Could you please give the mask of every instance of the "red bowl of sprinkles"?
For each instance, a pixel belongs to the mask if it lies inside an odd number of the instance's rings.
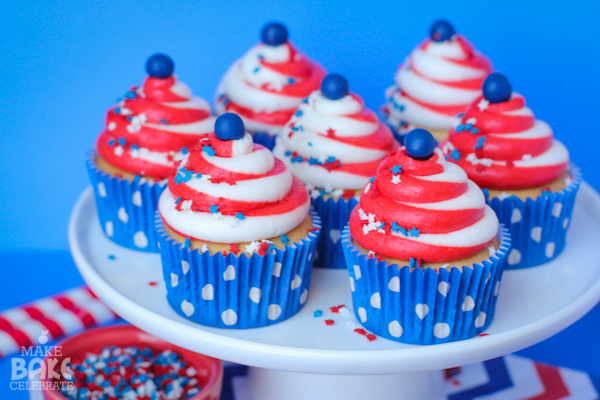
[[[96,370],[93,376],[103,375],[92,383],[84,383],[86,390],[92,390],[109,386],[120,394],[118,382],[120,378],[111,376],[116,374],[115,369],[121,368],[120,363],[125,368],[134,365],[150,369],[158,376],[162,373],[172,390],[181,390],[182,397],[191,400],[218,400],[222,389],[223,369],[220,360],[193,352],[169,343],[130,325],[117,325],[89,330],[70,337],[55,346],[61,350],[44,359],[44,365],[54,365],[54,374],[50,373],[43,374],[40,378],[45,400],[69,400],[68,396],[62,394],[60,388],[66,388],[69,381],[81,385],[81,378],[90,371],[78,371],[84,359],[89,361],[88,353],[101,359],[110,351],[110,362],[106,364],[106,369],[97,364],[104,372]],[[70,370],[71,379],[65,379],[61,371],[61,366],[66,358],[69,358],[74,369]],[[183,397],[192,386],[201,389],[196,393],[190,394],[196,390],[190,390],[189,396]],[[138,387],[142,374],[137,373],[135,378],[137,382],[134,386]],[[151,392],[147,390],[146,395],[138,397],[151,399]],[[166,376],[173,373],[178,374],[176,379]],[[180,386],[179,383],[184,376],[185,386]],[[121,355],[113,357],[114,353]]]

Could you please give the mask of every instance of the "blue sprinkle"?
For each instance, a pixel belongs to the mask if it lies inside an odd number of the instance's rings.
[[[459,161],[460,159],[461,153],[456,149],[455,149],[451,152],[450,157],[455,161]]]
[[[398,233],[399,229],[400,231],[400,226],[396,223],[398,222],[393,221],[391,224],[391,228],[394,233]]]
[[[304,99],[303,99],[302,103],[308,103],[309,98],[308,97]]]
[[[409,261],[410,267],[413,268],[418,268],[418,261],[414,258],[411,257]]]
[[[288,235],[281,235],[281,238],[282,244],[283,242],[286,246],[290,241],[288,237]]]
[[[136,95],[136,93],[132,91],[127,91],[124,96],[126,98],[131,99],[135,99]]]
[[[403,105],[401,105],[398,107],[401,113],[402,112],[405,110],[405,106]]]
[[[464,126],[465,130],[469,130],[474,126],[470,123]]]
[[[315,312],[314,310],[313,316],[316,318],[321,317],[323,313],[321,310],[316,310]]]
[[[257,73],[260,69],[260,67],[256,67],[253,71],[253,73]]]
[[[291,156],[292,154],[292,152],[288,150],[288,151],[285,152],[285,156]]]
[[[139,149],[138,145],[132,144],[134,145],[129,146],[132,148],[130,149],[135,149],[135,150]]]
[[[482,148],[483,145],[486,140],[487,139],[483,136],[482,136],[477,139],[477,143],[475,147],[474,146],[474,150],[478,150],[478,149]]]
[[[327,158],[326,163],[334,163],[336,161],[335,157],[331,156]]]
[[[191,240],[188,238],[186,238],[184,242],[184,249],[188,249],[191,248]]]
[[[183,155],[187,154],[188,153],[188,149],[186,147],[182,147],[184,148],[181,148],[181,151]]]
[[[220,207],[214,204],[213,205],[212,204],[210,208],[209,206],[209,209],[211,213],[211,214],[215,214],[219,212],[218,211]]]
[[[291,163],[302,163],[304,161],[303,157],[299,156],[291,158]]]
[[[114,255],[110,254],[109,256],[108,254],[108,259],[113,260],[117,259],[116,258]]]
[[[236,218],[240,220],[244,220],[245,218],[244,214],[240,212],[237,212],[236,214]]]
[[[290,130],[294,131],[298,131],[299,128],[295,126],[294,126],[290,128],[292,129]]]
[[[294,79],[293,78],[289,78],[288,81],[289,84],[293,84],[294,83]]]
[[[373,177],[369,179],[370,182],[374,182],[376,177]]]
[[[459,116],[457,117],[462,118],[465,114],[464,113],[461,113],[457,115]]]
[[[130,116],[129,116],[125,118],[127,119],[126,120],[130,122],[132,121],[132,117]]]
[[[397,174],[402,173],[402,165],[395,165],[393,166],[395,167],[391,168],[391,170],[394,174]]]
[[[299,117],[300,116],[304,115],[302,114],[304,113],[300,110],[297,110],[294,115]]]
[[[119,143],[119,144],[124,145],[128,144],[127,143],[125,138],[122,137],[118,139]]]
[[[215,151],[212,146],[208,145],[210,146],[203,146],[202,150],[204,151],[211,156],[214,156],[216,152]]]
[[[112,139],[108,141],[108,145],[110,146],[113,146],[116,142],[116,141]]]
[[[314,145],[310,142],[308,142],[306,143],[310,146],[312,146]]]
[[[410,236],[415,237],[419,237],[420,230],[417,230],[414,226],[410,231],[409,229]]]
[[[478,128],[474,128],[471,130],[471,134],[475,134],[479,133],[479,129]]]
[[[318,164],[318,160],[311,156],[308,161],[308,162],[310,165],[314,165]]]
[[[272,243],[270,243],[268,249],[267,247],[266,251],[272,251],[276,250],[276,246]]]
[[[378,229],[383,229],[385,225],[385,222],[381,224]]]
[[[406,229],[402,227],[399,228],[399,229],[401,233],[405,236],[408,236],[408,233]]]
[[[168,125],[169,123],[167,119],[159,119],[159,122],[163,124]]]
[[[455,130],[456,130],[457,133],[459,133],[463,131],[464,127],[461,123],[460,125],[457,126]]]
[[[178,204],[181,200],[181,196],[180,196],[176,199],[175,204]]]
[[[114,114],[120,114],[121,110],[118,106],[117,108],[116,108],[113,110]]]

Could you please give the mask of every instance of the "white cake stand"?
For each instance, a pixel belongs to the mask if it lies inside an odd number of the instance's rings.
[[[587,313],[600,299],[600,196],[585,182],[579,192],[565,249],[559,257],[548,264],[534,268],[505,272],[495,318],[485,335],[464,341],[430,346],[407,345],[381,338],[371,341],[354,331],[359,325],[352,312],[344,314],[333,314],[328,307],[344,304],[351,310],[352,304],[347,271],[314,269],[309,298],[303,309],[294,317],[270,327],[245,330],[230,330],[206,327],[193,323],[176,314],[167,303],[159,255],[147,254],[126,249],[114,244],[104,236],[98,221],[92,188],[83,192],[72,213],[69,229],[70,248],[79,271],[93,292],[120,316],[145,331],[184,348],[218,358],[250,366],[249,386],[255,400],[295,399],[440,399],[445,398],[441,369],[483,361],[511,353],[535,344],[563,330]],[[323,310],[322,317],[313,317],[316,310]],[[335,320],[333,325],[325,325],[325,319]]]

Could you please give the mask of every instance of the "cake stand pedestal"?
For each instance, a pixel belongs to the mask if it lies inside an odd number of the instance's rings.
[[[176,345],[214,357],[250,366],[249,386],[255,400],[343,399],[443,399],[445,391],[442,369],[465,365],[506,355],[537,343],[563,330],[587,313],[600,299],[600,196],[584,182],[578,196],[565,249],[562,254],[550,263],[530,269],[505,271],[494,320],[484,335],[463,341],[430,346],[407,345],[378,337],[373,342],[353,330],[361,327],[352,313],[332,313],[329,308],[344,304],[351,310],[352,304],[347,271],[314,269],[309,297],[303,309],[294,317],[270,327],[242,330],[219,329],[198,325],[176,314],[167,303],[159,255],[142,253],[120,247],[105,237],[99,224],[91,187],[83,192],[72,213],[69,228],[70,247],[79,271],[93,292],[120,316],[139,328]],[[323,316],[315,318],[313,312],[322,309]],[[333,325],[326,325],[324,319],[334,319]]]

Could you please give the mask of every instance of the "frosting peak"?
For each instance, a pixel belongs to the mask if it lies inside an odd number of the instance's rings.
[[[96,144],[99,155],[110,164],[119,169],[133,174],[147,176],[160,180],[166,178],[174,163],[183,157],[182,149],[192,148],[202,136],[212,132],[215,118],[211,116],[210,106],[205,100],[193,96],[188,86],[178,80],[174,74],[166,78],[147,77],[142,87],[133,87],[107,112],[105,129],[99,136]]]
[[[283,162],[275,158],[269,150],[262,146],[253,143],[251,135],[247,133],[238,140],[221,140],[212,134],[202,139],[169,175],[168,186],[160,197],[159,210],[164,221],[172,230],[187,238],[217,243],[236,243],[263,240],[283,234],[298,226],[306,217],[310,204],[308,194],[303,184],[291,174]]]
[[[400,66],[395,77],[395,84],[386,90],[387,108],[390,124],[405,129],[407,124],[419,125],[433,129],[449,129],[453,118],[465,109],[481,92],[481,86],[485,78],[492,71],[492,64],[486,56],[477,51],[473,45],[463,35],[455,34],[448,40],[438,42],[428,39],[422,42],[407,58]]]
[[[443,145],[444,152],[449,156],[449,160],[460,165],[480,187],[493,189],[522,189],[531,188],[549,183],[561,176],[566,169],[569,159],[568,152],[562,143],[554,139],[552,130],[548,124],[535,118],[532,110],[528,108],[524,97],[513,92],[509,100],[497,103],[491,103],[482,96],[478,97],[467,109],[450,131],[448,142]]]
[[[291,117],[295,109],[301,102],[307,96],[318,87],[325,74],[323,68],[298,51],[291,42],[287,41],[276,46],[260,43],[248,51],[242,58],[232,65],[223,78],[217,90],[215,108],[218,115],[227,112],[233,112],[241,116],[248,130],[266,132],[273,134],[277,133]]]
[[[486,205],[483,193],[468,177],[462,169],[446,161],[438,148],[428,160],[415,159],[407,155],[406,149],[402,148],[386,157],[381,164],[376,175],[365,187],[361,195],[360,203],[353,211],[350,217],[350,229],[353,239],[362,246],[384,256],[407,261],[413,258],[427,262],[450,262],[474,255],[490,244],[498,231],[499,223],[493,211]]]
[[[299,107],[285,126],[277,141],[274,151],[275,155],[283,159],[294,174],[305,183],[321,188],[330,187],[338,189],[360,189],[375,172],[379,163],[387,153],[397,147],[389,128],[380,122],[373,111],[365,107],[361,98],[354,93],[336,100],[330,100],[319,91],[314,91]]]

